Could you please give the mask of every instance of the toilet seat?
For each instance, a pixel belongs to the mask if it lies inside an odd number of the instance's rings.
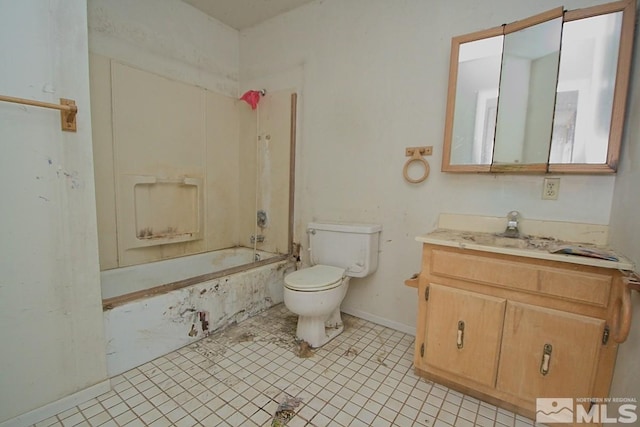
[[[291,290],[306,292],[311,292],[329,290],[337,287],[342,284],[346,269],[331,266],[321,265],[316,265],[309,268],[299,270],[288,275],[284,279],[285,287]]]

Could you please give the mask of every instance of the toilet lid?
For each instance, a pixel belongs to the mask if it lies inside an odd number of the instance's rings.
[[[344,276],[345,269],[331,266],[321,265],[316,265],[309,268],[302,269],[287,275],[284,279],[285,285],[288,289],[300,291],[313,291],[328,290],[336,287],[340,285]]]

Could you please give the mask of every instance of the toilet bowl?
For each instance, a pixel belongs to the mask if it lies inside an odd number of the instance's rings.
[[[377,269],[379,236],[382,226],[375,224],[326,223],[310,223],[307,229],[309,237],[309,256],[312,266],[294,272],[284,277],[284,303],[289,310],[298,315],[296,335],[299,340],[304,340],[313,348],[320,347],[341,333],[344,328],[341,317],[340,306],[346,295],[351,277],[365,277],[373,273]]]
[[[288,309],[299,316],[297,324],[296,334],[297,338],[305,341],[313,348],[322,346],[342,332],[344,327],[341,319],[340,306],[347,292],[350,277],[345,276],[345,269],[322,265],[315,266],[297,271],[285,277],[284,302]]]

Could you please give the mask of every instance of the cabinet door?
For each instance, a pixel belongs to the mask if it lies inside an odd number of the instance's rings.
[[[498,389],[534,402],[537,397],[578,397],[591,396],[605,321],[603,320],[515,302],[508,302],[506,310],[497,385]]]
[[[424,364],[428,366],[452,373],[484,385],[495,386],[496,372],[506,300],[472,292],[431,284],[427,306],[427,314],[425,340]]]

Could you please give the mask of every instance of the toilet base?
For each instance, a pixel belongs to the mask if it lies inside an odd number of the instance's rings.
[[[313,316],[299,316],[298,318],[296,335],[299,340],[304,340],[313,348],[320,347],[339,335],[345,329],[341,317],[339,306],[328,318]]]

